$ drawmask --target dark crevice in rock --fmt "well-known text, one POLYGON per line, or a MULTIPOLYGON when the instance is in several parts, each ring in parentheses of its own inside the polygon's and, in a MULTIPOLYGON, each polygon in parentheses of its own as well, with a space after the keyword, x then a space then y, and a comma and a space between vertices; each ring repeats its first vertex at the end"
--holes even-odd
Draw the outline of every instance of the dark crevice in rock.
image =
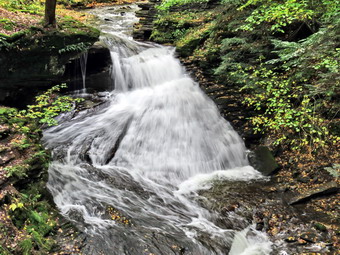
POLYGON ((119 136, 114 146, 109 154, 109 157, 106 159, 105 164, 105 165, 109 164, 110 161, 114 158, 117 151, 121 143, 121 142, 125 136, 127 132, 132 121, 132 117, 130 117, 123 129, 121 134, 119 136))
POLYGON ((339 190, 339 185, 335 182, 330 182, 325 184, 324 184, 317 188, 311 190, 307 190, 306 192, 299 195, 293 198, 289 201, 289 204, 292 205, 305 202, 309 200, 314 198, 319 197, 326 195, 333 194, 337 193, 339 190))
MULTIPOLYGON (((40 92, 56 84, 67 83, 70 90, 82 89, 83 85, 80 63, 80 56, 84 53, 79 51, 67 52, 58 51, 58 43, 65 35, 55 35, 45 35, 40 38, 44 43, 40 48, 25 48, 20 51, 13 50, 1 52, 0 61, 1 68, 0 77, 0 104, 13 107, 22 108, 33 102, 35 96, 40 92)), ((110 70, 112 63, 109 49, 97 41, 93 46, 89 48, 88 53, 86 76, 86 86, 95 91, 101 91, 111 89, 112 85, 110 70)), ((72 45, 80 41, 86 43, 93 43, 96 39, 95 35, 90 35, 87 37, 75 36, 66 40, 60 47, 67 47, 67 45, 72 45)))

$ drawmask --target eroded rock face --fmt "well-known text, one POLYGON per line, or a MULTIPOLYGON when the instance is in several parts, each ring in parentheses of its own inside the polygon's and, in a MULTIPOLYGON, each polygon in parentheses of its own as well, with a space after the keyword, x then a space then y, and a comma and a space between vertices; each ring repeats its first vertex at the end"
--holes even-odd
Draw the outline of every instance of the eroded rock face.
POLYGON ((289 202, 290 205, 292 205, 305 202, 311 199, 316 197, 325 195, 330 194, 334 194, 338 192, 339 190, 339 186, 336 181, 332 181, 324 184, 316 188, 309 190, 306 191, 292 198, 289 202))
POLYGON ((139 40, 149 40, 153 29, 153 22, 156 16, 157 11, 154 6, 158 4, 162 1, 158 0, 150 0, 147 2, 137 2, 138 7, 142 8, 140 10, 136 12, 136 16, 140 18, 140 19, 139 23, 135 25, 135 29, 133 33, 133 35, 134 39, 139 40))
MULTIPOLYGON (((111 77, 110 70, 112 63, 110 51, 102 42, 98 41, 92 45, 87 52, 86 71, 86 88, 97 91, 111 90, 112 85, 112 81, 111 77)), ((66 82, 71 90, 76 90, 81 88, 83 84, 80 62, 80 55, 78 57, 69 61, 65 66, 65 71, 61 80, 64 82, 66 82)))
MULTIPOLYGON (((51 86, 65 82, 69 83, 73 80, 81 79, 80 61, 80 57, 88 47, 98 40, 100 31, 88 29, 77 33, 68 34, 60 31, 31 31, 18 38, 6 38, 10 43, 8 47, 0 49, 0 104, 17 107, 23 107, 31 102, 34 97, 39 91, 44 90, 51 86), (73 73, 78 72, 78 76, 73 73)), ((89 49, 88 58, 89 65, 87 69, 89 74, 108 73, 110 62, 110 51, 103 46, 97 44, 89 49)))

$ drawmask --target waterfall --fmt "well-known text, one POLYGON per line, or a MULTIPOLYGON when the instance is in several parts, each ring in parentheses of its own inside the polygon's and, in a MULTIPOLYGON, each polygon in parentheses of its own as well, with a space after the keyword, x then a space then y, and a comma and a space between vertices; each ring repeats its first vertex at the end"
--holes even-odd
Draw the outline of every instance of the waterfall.
MULTIPOLYGON (((245 181, 264 178, 261 174, 249 165, 243 141, 226 120, 221 117, 216 106, 200 89, 198 85, 186 72, 174 55, 174 48, 133 41, 128 34, 126 17, 130 17, 131 22, 135 21, 132 11, 126 15, 121 29, 115 27, 114 31, 109 31, 105 23, 106 34, 102 38, 111 50, 112 61, 113 95, 107 107, 89 115, 84 115, 47 130, 44 134, 44 140, 48 148, 52 149, 54 159, 49 168, 48 186, 61 213, 76 224, 92 241, 91 254, 227 254, 230 250, 233 255, 238 251, 255 251, 246 254, 270 254, 270 244, 264 235, 252 230, 236 231, 245 228, 247 223, 241 217, 235 216, 230 222, 230 228, 219 227, 216 221, 218 216, 199 206, 198 190, 210 188, 215 180, 238 180, 245 181), (256 244, 246 236, 249 231, 256 237, 256 244), (242 247, 235 248, 239 243, 242 247)), ((96 10, 98 16, 108 19, 106 15, 119 17, 119 7, 96 10)))
POLYGON ((85 93, 86 91, 86 72, 88 56, 88 52, 83 53, 80 57, 80 63, 82 78, 82 86, 83 84, 82 92, 85 93))

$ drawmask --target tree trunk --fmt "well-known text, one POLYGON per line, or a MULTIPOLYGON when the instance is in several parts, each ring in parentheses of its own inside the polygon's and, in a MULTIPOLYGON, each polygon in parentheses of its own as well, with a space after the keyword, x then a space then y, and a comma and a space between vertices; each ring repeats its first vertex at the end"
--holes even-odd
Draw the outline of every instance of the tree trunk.
POLYGON ((56 8, 56 1, 58 0, 46 0, 45 5, 45 27, 49 26, 56 27, 56 14, 55 16, 56 8))

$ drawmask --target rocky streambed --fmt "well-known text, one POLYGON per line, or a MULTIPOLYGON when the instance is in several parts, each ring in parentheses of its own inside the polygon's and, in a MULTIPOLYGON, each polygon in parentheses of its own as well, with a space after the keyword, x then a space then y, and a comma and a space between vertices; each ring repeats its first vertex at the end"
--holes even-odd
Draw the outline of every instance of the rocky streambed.
MULTIPOLYGON (((337 254, 339 247, 338 239, 339 231, 339 205, 338 180, 339 165, 324 164, 319 166, 310 165, 307 159, 297 159, 294 154, 281 152, 275 154, 278 166, 269 151, 258 146, 263 140, 245 130, 244 121, 250 113, 240 104, 242 95, 237 88, 229 88, 215 83, 208 75, 191 63, 187 63, 187 68, 199 82, 201 87, 215 102, 218 106, 222 116, 233 123, 234 128, 240 132, 246 140, 246 144, 255 151, 255 156, 250 156, 255 167, 262 170, 269 178, 258 181, 242 181, 216 180, 210 188, 199 191, 197 196, 191 198, 217 216, 214 223, 219 227, 226 229, 233 228, 241 230, 250 226, 254 229, 267 234, 272 242, 273 249, 272 254, 337 254), (235 226, 233 219, 243 217, 235 226), (264 160, 268 164, 261 164, 264 160)), ((103 252, 109 254, 109 250, 103 249, 101 245, 95 245, 102 241, 98 236, 91 237, 85 233, 86 227, 80 227, 80 232, 76 231, 69 221, 61 218, 51 237, 59 244, 60 248, 50 249, 50 253, 85 254, 99 254, 103 252)), ((164 254, 190 254, 190 248, 169 236, 155 232, 145 232, 148 245, 144 247, 145 254, 162 250, 164 254)), ((96 98, 89 96, 82 105, 88 112, 70 114, 66 119, 79 118, 88 114, 92 115, 106 107, 99 98, 96 103, 96 98)), ((131 228, 131 224, 124 224, 123 216, 133 223, 136 219, 128 217, 113 207, 107 206, 104 210, 105 220, 111 220, 120 224, 120 228, 131 228)), ((13 160, 11 154, 19 152, 9 150, 1 150, 1 170, 13 160)), ((8 143, 10 128, 1 125, 2 143, 8 143)), ((199 240, 209 247, 210 237, 202 235, 199 240)), ((14 200, 8 201, 5 194, 1 201, 7 208, 14 200)), ((74 219, 84 220, 76 212, 74 219)), ((114 242, 124 242, 124 237, 119 238, 114 242)), ((111 182, 117 186, 117 178, 111 182)), ((139 190, 132 185, 130 190, 139 190)), ((13 226, 13 231, 17 231, 17 226, 13 226)), ((129 252, 124 248, 119 252, 129 252)), ((138 253, 138 249, 129 251, 138 253)), ((93 168, 93 172, 98 171, 93 168)), ((133 246, 133 242, 128 243, 133 246)))

